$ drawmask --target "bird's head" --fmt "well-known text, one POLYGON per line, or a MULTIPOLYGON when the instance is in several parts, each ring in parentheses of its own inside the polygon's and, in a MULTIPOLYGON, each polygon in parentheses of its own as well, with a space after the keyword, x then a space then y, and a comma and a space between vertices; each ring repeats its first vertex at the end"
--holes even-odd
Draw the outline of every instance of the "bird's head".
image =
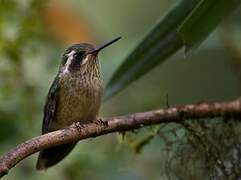
POLYGON ((80 70, 85 67, 85 69, 88 68, 88 64, 90 67, 96 64, 97 64, 98 57, 97 57, 99 52, 106 47, 119 40, 121 38, 119 37, 114 39, 113 40, 106 43, 105 44, 95 48, 93 45, 85 43, 75 44, 71 46, 68 48, 67 49, 63 55, 63 58, 61 64, 60 69, 62 73, 70 73, 78 71, 82 71, 80 70))

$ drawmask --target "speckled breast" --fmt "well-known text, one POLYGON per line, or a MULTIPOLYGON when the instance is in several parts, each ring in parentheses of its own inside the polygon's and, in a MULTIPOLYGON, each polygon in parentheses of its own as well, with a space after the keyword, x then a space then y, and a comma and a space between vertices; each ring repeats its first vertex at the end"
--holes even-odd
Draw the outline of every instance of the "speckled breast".
POLYGON ((98 116, 98 112, 100 107, 102 91, 102 80, 99 76, 85 75, 78 73, 73 74, 67 74, 60 78, 60 89, 58 101, 58 106, 56 114, 56 117, 54 125, 54 129, 58 129, 70 125, 74 122, 81 122, 85 123, 94 120, 98 116))

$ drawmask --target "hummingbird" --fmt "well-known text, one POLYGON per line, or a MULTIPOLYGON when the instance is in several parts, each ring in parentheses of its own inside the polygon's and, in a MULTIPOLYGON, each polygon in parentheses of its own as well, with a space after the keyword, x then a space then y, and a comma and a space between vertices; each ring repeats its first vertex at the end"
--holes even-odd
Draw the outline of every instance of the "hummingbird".
MULTIPOLYGON (((57 130, 62 129, 75 123, 85 124, 97 120, 100 107, 103 90, 103 81, 101 76, 100 65, 98 59, 98 53, 106 47, 119 40, 122 37, 118 37, 96 48, 93 45, 86 43, 75 44, 71 46, 64 52, 60 66, 56 77, 55 77, 48 93, 46 102, 44 108, 44 113, 42 127, 42 134, 57 130)), ((56 164, 65 158, 70 153, 77 143, 77 141, 57 146, 40 151, 37 162, 36 167, 37 170, 41 170, 46 169, 56 164)))

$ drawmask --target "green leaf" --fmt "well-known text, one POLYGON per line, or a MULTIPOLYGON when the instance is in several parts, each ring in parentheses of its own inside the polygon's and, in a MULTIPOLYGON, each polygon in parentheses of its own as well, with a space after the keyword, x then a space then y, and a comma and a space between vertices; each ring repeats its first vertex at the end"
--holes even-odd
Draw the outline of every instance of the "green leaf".
POLYGON ((135 49, 126 59, 123 63, 118 69, 113 76, 108 84, 106 89, 105 98, 108 98, 115 94, 140 77, 149 71, 162 62, 168 57, 182 47, 183 43, 182 38, 178 37, 176 33, 177 29, 181 24, 185 18, 189 15, 190 11, 197 5, 200 0, 183 0, 176 4, 156 25, 146 36, 135 49))
POLYGON ((241 2, 240 0, 182 0, 171 9, 157 24, 129 56, 124 61, 114 74, 107 86, 105 97, 107 99, 121 90, 137 79, 144 75, 176 52, 184 45, 186 45, 186 51, 195 46, 199 45, 225 17, 235 10, 241 2))
POLYGON ((198 5, 192 12, 190 15, 184 22, 181 26, 178 32, 178 33, 183 39, 185 43, 186 47, 186 51, 190 50, 192 47, 196 47, 201 44, 201 43, 215 28, 221 21, 224 18, 230 14, 240 5, 241 1, 239 0, 202 0, 198 5))

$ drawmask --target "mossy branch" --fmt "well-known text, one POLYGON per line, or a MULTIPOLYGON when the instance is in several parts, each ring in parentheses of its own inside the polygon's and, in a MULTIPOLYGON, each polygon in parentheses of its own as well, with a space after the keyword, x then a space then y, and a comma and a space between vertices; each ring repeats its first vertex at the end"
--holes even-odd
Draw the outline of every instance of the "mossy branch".
POLYGON ((99 136, 115 132, 129 131, 147 126, 164 123, 179 123, 187 119, 196 119, 209 118, 220 117, 237 118, 241 118, 241 99, 237 99, 232 101, 226 102, 219 102, 203 103, 183 105, 179 105, 162 109, 145 112, 136 113, 122 116, 107 118, 103 118, 103 123, 102 121, 98 121, 84 125, 84 127, 73 125, 64 129, 52 132, 36 137, 25 142, 19 145, 8 152, 0 159, 0 177, 2 177, 8 173, 10 169, 14 167, 19 162, 32 154, 44 149, 58 145, 98 136, 99 136))

